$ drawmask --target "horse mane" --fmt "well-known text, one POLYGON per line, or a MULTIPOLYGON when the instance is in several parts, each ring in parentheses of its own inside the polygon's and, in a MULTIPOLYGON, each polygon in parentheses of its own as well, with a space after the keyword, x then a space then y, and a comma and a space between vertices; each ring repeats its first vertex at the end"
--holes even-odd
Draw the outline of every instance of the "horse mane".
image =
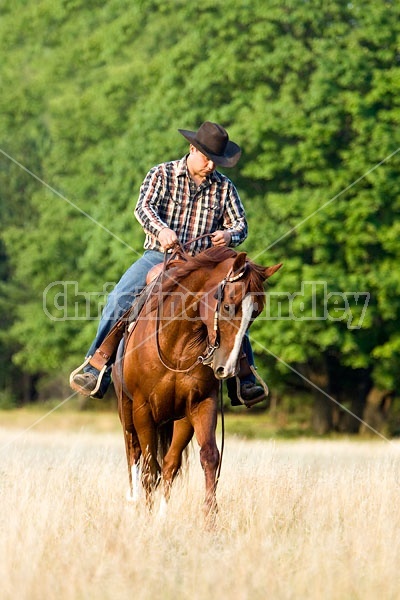
MULTIPOLYGON (((205 250, 194 256, 181 252, 178 257, 173 259, 167 264, 166 271, 162 280, 160 293, 168 294, 186 277, 196 270, 203 268, 213 268, 218 264, 230 258, 234 259, 237 255, 237 251, 225 246, 219 247, 212 247, 205 250)), ((265 281, 265 267, 248 260, 246 273, 244 279, 246 286, 246 290, 256 294, 260 311, 264 309, 265 303, 264 285, 265 281)), ((150 299, 150 306, 153 310, 157 305, 158 301, 157 292, 150 299)), ((202 336, 201 332, 197 333, 200 339, 202 336)), ((193 344, 199 341, 194 339, 193 344)))

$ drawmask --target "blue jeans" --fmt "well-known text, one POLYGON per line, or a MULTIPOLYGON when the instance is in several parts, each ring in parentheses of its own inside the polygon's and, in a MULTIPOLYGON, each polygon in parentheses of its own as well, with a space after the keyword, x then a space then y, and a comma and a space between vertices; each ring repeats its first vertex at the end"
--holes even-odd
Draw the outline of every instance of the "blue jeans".
MULTIPOLYGON (((142 291, 146 283, 146 277, 151 268, 164 261, 164 253, 154 250, 146 250, 141 258, 140 258, 128 268, 108 297, 106 305, 103 310, 96 335, 86 355, 92 357, 112 328, 129 308, 138 294, 142 291)), ((247 332, 243 341, 243 349, 246 355, 250 365, 254 365, 254 357, 247 332)), ((103 395, 111 382, 111 366, 104 374, 101 387, 103 395)), ((84 372, 91 372, 97 377, 100 372, 89 364, 84 368, 84 372)), ((255 378, 252 374, 241 379, 242 383, 255 382, 255 378)))
MULTIPOLYGON (((255 362, 254 361, 254 357, 249 336, 247 331, 243 339, 243 351, 247 358, 248 362, 250 366, 254 366, 255 362)), ((255 383, 256 379, 252 372, 251 374, 241 377, 241 384, 248 383, 255 383)))

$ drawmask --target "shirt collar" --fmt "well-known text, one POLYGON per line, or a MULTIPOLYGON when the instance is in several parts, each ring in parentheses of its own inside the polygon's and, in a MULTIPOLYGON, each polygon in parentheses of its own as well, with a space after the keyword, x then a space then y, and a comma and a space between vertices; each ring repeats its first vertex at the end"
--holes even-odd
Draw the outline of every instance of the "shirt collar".
POLYGON ((186 160, 187 161, 188 154, 186 155, 180 159, 177 170, 177 176, 188 176, 187 164, 186 160))

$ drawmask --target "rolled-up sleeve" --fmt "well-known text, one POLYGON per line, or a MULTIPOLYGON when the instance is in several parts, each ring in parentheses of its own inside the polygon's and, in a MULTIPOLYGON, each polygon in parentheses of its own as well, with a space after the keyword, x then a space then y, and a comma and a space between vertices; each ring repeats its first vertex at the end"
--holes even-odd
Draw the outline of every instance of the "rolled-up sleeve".
POLYGON ((231 239, 230 246, 234 247, 242 243, 247 238, 248 232, 248 227, 244 208, 237 191, 233 184, 229 182, 227 193, 225 200, 225 208, 223 222, 223 228, 231 233, 231 239))

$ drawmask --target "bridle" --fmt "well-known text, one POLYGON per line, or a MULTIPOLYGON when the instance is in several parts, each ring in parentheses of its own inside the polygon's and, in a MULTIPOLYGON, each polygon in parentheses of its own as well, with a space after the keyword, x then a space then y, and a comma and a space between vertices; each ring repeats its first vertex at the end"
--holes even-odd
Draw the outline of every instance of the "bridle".
MULTIPOLYGON (((220 315, 220 311, 224 295, 225 288, 228 283, 232 283, 242 278, 245 274, 248 268, 247 261, 238 272, 234 273, 231 267, 225 277, 218 283, 214 298, 216 301, 213 320, 213 333, 212 338, 208 337, 207 343, 207 347, 203 355, 198 356, 194 362, 187 369, 180 369, 167 363, 163 357, 159 341, 159 330, 160 314, 161 296, 157 305, 156 326, 155 337, 158 357, 163 366, 170 371, 177 373, 188 373, 200 364, 209 366, 212 362, 215 351, 219 348, 220 342, 220 329, 219 325, 220 315)), ((163 274, 165 270, 166 262, 164 259, 164 265, 163 274)), ((161 294, 161 284, 159 290, 161 294)))
POLYGON ((205 356, 199 357, 200 362, 206 365, 211 364, 215 350, 219 348, 220 342, 220 329, 219 327, 220 311, 224 295, 225 288, 228 283, 232 283, 242 278, 245 274, 248 267, 247 261, 240 270, 234 274, 231 266, 227 274, 219 284, 218 284, 216 292, 214 296, 216 303, 214 311, 213 326, 213 340, 208 339, 208 344, 205 356))

